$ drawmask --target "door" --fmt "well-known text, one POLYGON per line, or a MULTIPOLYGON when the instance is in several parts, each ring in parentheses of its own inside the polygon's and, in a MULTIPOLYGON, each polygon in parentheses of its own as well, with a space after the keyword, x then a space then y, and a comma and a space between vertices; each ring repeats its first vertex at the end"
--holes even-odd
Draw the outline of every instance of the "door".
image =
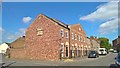
POLYGON ((66 45, 66 57, 68 57, 68 45, 66 45))

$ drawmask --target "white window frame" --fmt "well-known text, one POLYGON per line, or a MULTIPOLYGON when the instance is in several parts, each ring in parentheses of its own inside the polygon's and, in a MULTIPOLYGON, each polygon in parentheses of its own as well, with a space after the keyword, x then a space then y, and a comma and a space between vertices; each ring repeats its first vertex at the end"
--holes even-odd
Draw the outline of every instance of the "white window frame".
POLYGON ((81 35, 81 43, 83 39, 81 35))
POLYGON ((74 45, 72 45, 72 53, 74 53, 74 45))
POLYGON ((76 33, 74 39, 77 40, 77 35, 76 33))
POLYGON ((80 39, 80 34, 78 37, 78 38, 80 42, 81 37, 80 39))
POLYGON ((79 46, 77 46, 77 57, 79 54, 79 46))
POLYGON ((72 32, 72 39, 74 39, 74 34, 72 32))
POLYGON ((63 38, 64 36, 64 31, 65 30, 61 29, 60 33, 63 38))
POLYGON ((43 27, 41 25, 37 30, 37 35, 39 36, 43 35, 43 27))
POLYGON ((69 35, 67 30, 66 33, 66 38, 69 38, 69 35))
POLYGON ((79 31, 81 31, 82 30, 79 26, 79 31))
POLYGON ((63 54, 64 50, 64 44, 61 44, 61 51, 63 54))

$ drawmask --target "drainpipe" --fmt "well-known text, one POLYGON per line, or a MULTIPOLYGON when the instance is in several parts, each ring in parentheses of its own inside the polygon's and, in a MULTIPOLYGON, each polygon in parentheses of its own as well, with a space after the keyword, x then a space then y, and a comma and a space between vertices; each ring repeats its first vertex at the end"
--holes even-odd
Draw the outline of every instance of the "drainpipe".
POLYGON ((71 58, 71 54, 70 45, 71 47, 70 41, 70 37, 71 39, 70 34, 70 26, 68 26, 68 30, 69 36, 69 56, 68 54, 69 58, 71 58))

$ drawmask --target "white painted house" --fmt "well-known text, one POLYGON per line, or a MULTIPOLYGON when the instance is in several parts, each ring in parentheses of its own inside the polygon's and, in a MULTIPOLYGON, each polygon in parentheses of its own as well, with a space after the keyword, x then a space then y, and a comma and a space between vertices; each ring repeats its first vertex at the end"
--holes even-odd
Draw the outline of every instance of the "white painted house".
POLYGON ((7 43, 2 43, 0 46, 0 53, 2 53, 6 54, 8 48, 9 49, 10 48, 7 43))

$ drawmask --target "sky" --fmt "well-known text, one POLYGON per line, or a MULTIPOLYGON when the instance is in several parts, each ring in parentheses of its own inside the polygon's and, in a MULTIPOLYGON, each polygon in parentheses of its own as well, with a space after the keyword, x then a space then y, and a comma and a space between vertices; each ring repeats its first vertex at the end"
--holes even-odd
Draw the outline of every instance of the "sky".
POLYGON ((21 36, 25 35, 25 31, 29 26, 35 19, 38 15, 42 13, 43 14, 47 15, 49 17, 54 18, 63 22, 66 24, 71 25, 79 23, 83 26, 82 27, 85 31, 88 37, 93 36, 101 37, 105 37, 111 40, 110 41, 110 42, 116 38, 117 38, 118 34, 118 6, 117 2, 3 2, 2 5, 2 26, 0 26, 0 34, 2 34, 2 40, 0 43, 7 42, 9 43, 13 41, 21 36))

